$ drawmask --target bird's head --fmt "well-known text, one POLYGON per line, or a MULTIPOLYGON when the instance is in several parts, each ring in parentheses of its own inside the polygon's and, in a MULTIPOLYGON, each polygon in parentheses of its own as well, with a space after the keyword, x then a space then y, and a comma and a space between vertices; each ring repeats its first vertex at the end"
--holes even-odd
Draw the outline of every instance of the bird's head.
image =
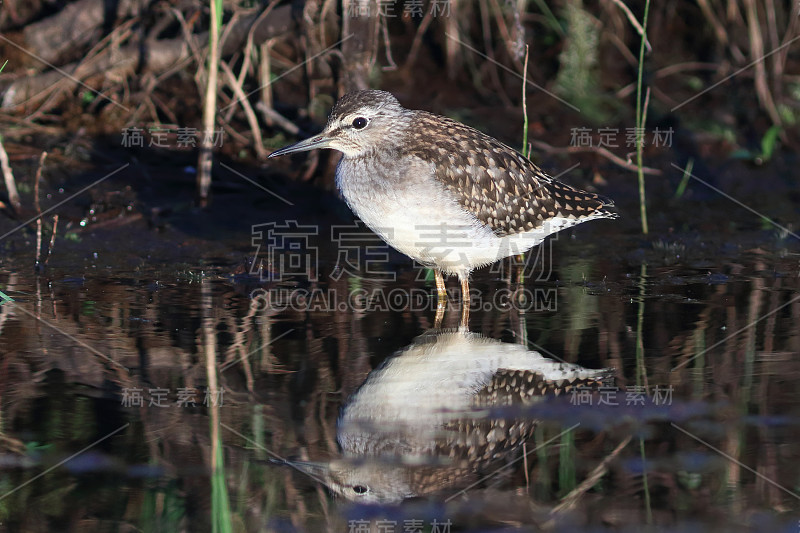
POLYGON ((409 470, 407 466, 385 463, 375 460, 359 460, 340 459, 329 462, 276 461, 275 463, 288 465, 324 484, 335 494, 348 500, 368 504, 377 504, 398 503, 404 499, 416 495, 409 483, 409 470))
POLYGON ((395 97, 388 92, 376 90, 364 90, 346 94, 337 103, 332 111, 325 128, 320 134, 273 152, 269 157, 277 156, 323 148, 335 149, 343 153, 345 158, 354 158, 366 155, 379 147, 390 148, 410 122, 412 112, 402 107, 395 97))

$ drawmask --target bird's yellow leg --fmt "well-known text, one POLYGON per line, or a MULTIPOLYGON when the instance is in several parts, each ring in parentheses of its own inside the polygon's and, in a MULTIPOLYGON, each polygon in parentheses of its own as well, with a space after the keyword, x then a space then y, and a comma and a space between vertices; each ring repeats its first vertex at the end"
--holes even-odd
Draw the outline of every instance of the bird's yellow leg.
POLYGON ((445 305, 439 305, 436 310, 434 322, 434 329, 440 329, 441 327, 445 312, 445 305))
POLYGON ((442 307, 446 304, 447 296, 444 278, 442 273, 440 269, 435 269, 434 272, 438 298, 439 307, 442 307))
POLYGON ((439 329, 442 323, 447 303, 447 296, 444 278, 442 272, 438 269, 434 269, 435 280, 437 291, 438 301, 434 323, 434 328, 439 329))

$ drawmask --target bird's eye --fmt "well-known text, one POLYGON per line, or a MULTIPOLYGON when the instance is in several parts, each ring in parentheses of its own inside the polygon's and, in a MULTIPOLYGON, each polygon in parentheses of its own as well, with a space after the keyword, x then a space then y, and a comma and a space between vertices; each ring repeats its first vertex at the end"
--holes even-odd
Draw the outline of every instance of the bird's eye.
POLYGON ((356 485, 352 487, 352 490, 357 494, 362 495, 368 492, 368 488, 364 486, 360 485, 356 485))
POLYGON ((367 126, 368 121, 366 118, 362 117, 358 117, 353 120, 352 125, 355 129, 362 129, 367 126))

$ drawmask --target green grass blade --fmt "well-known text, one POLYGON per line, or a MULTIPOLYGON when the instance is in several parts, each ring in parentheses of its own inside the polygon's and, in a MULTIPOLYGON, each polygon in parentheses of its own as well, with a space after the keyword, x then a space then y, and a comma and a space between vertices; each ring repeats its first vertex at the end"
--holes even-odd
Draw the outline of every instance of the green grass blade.
POLYGON ((647 23, 649 11, 650 0, 646 0, 642 26, 642 32, 639 57, 637 84, 636 119, 637 133, 637 145, 636 147, 641 219, 642 229, 643 234, 649 234, 646 206, 645 181, 643 169, 643 131, 645 120, 645 112, 642 108, 642 96, 643 68, 644 56, 647 39, 647 23))
POLYGON ((764 163, 770 160, 774 154, 777 144, 778 137, 781 131, 780 126, 774 125, 768 129, 761 141, 761 158, 764 163))
POLYGON ((683 195, 688 185, 689 180, 693 169, 694 159, 690 158, 687 162, 687 164, 684 170, 682 179, 678 186, 674 195, 674 199, 680 199, 683 195))

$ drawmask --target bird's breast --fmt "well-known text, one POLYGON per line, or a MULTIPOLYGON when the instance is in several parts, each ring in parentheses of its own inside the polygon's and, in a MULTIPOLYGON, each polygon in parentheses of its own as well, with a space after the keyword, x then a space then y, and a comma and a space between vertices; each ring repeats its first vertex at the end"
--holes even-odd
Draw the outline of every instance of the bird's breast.
POLYGON ((446 272, 463 276, 475 268, 491 263, 509 255, 522 253, 542 239, 525 241, 520 246, 506 242, 509 238, 496 236, 490 227, 480 221, 460 204, 454 194, 435 179, 433 164, 420 159, 410 158, 405 161, 389 163, 378 158, 342 158, 337 169, 336 179, 337 185, 348 205, 361 220, 392 247, 425 265, 438 267, 446 272))

